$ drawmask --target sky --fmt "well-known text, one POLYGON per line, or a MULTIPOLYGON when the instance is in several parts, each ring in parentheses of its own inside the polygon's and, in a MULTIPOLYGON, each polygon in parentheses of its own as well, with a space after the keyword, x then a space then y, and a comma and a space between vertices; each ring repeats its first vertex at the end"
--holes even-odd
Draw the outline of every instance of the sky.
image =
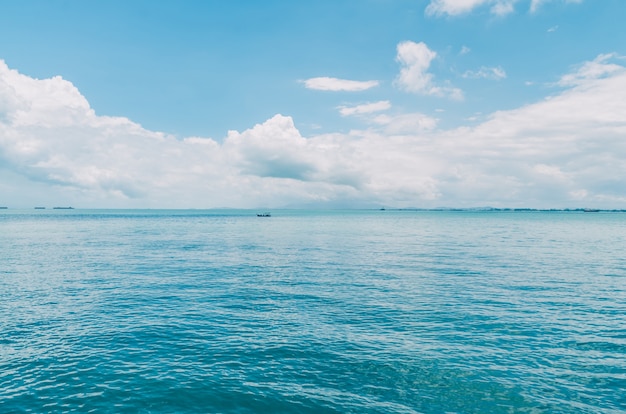
POLYGON ((626 26, 625 0, 318 0, 314 1, 252 0, 164 1, 0 0, 0 207, 71 206, 82 208, 377 208, 495 207, 506 208, 626 208, 626 26))

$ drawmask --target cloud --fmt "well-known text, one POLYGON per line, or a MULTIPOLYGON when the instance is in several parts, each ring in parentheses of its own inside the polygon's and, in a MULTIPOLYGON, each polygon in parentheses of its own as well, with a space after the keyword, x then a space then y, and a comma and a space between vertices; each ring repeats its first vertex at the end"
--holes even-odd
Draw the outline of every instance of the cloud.
POLYGON ((500 66, 496 67, 487 67, 483 66, 477 71, 466 71, 462 76, 465 78, 479 79, 483 79, 500 80, 506 78, 506 72, 500 66))
POLYGON ((377 124, 385 126, 384 133, 392 135, 405 134, 414 134, 420 132, 433 130, 437 125, 438 119, 426 115, 421 113, 407 113, 409 114, 393 115, 377 115, 372 121, 377 124))
POLYGON ((459 100, 463 99, 463 94, 460 89, 449 86, 436 85, 433 80, 433 75, 428 70, 432 61, 437 56, 436 52, 430 50, 424 42, 417 43, 410 41, 405 41, 397 44, 397 55, 396 60, 400 63, 401 67, 400 73, 396 79, 396 85, 401 89, 408 92, 441 97, 448 97, 452 99, 459 100))
POLYGON ((412 134, 420 132, 433 130, 437 125, 438 119, 419 113, 389 114, 376 114, 382 111, 388 111, 391 107, 390 101, 379 101, 372 103, 364 104, 353 107, 339 107, 342 116, 360 116, 371 125, 378 126, 383 133, 389 135, 393 135, 412 134))
POLYGON ((267 121, 241 133, 230 130, 224 144, 224 148, 238 167, 242 173, 262 177, 288 178, 298 180, 306 180, 316 169, 314 162, 307 154, 307 142, 295 127, 292 119, 281 115, 277 115, 267 121))
POLYGON ((576 71, 563 76, 558 83, 561 86, 570 86, 583 84, 591 79, 595 79, 605 77, 623 71, 624 69, 621 65, 609 63, 608 61, 618 56, 615 54, 601 54, 592 61, 586 62, 579 66, 576 71))
POLYGON ((292 205, 395 206, 401 207, 472 206, 501 206, 560 207, 593 206, 621 209, 626 201, 626 118, 626 101, 616 91, 626 90, 626 68, 617 63, 617 55, 607 54, 581 64, 563 76, 553 96, 516 109, 491 113, 474 125, 450 129, 438 129, 436 119, 420 113, 384 114, 369 112, 367 129, 303 137, 291 117, 279 114, 244 131, 231 131, 222 141, 201 137, 178 138, 146 129, 126 118, 98 116, 72 83, 59 77, 39 80, 21 74, 0 62, 0 190, 5 205, 68 205, 79 207, 276 207, 292 205))
POLYGON ((132 200, 145 200, 153 198, 155 203, 172 204, 158 197, 161 192, 164 199, 175 196, 179 189, 197 186, 202 188, 201 182, 188 179, 198 173, 205 173, 205 179, 221 175, 227 170, 214 155, 217 144, 211 140, 205 140, 209 145, 198 146, 193 140, 181 141, 162 133, 150 131, 125 118, 97 116, 86 100, 70 82, 58 77, 40 80, 31 78, 8 68, 4 62, 0 60, 0 100, 4 102, 0 124, 0 167, 31 182, 45 185, 49 194, 39 193, 40 202, 64 204, 72 200, 87 200, 98 205, 132 204, 132 200))
MULTIPOLYGON (((490 13, 497 16, 505 16, 515 11, 515 5, 521 0, 431 0, 425 10, 426 15, 439 17, 444 15, 453 16, 457 16, 471 13, 476 9, 489 6, 490 13)), ((558 1, 566 3, 580 3, 584 0, 531 0, 530 5, 530 12, 534 13, 543 5, 549 2, 558 1)))
POLYGON ((444 15, 455 16, 469 13, 475 9, 482 6, 491 6, 490 11, 493 14, 500 16, 508 14, 514 11, 514 4, 519 0, 431 0, 425 11, 428 16, 442 16, 444 15))
POLYGON ((344 116, 351 116, 356 115, 369 114, 374 112, 378 112, 387 110, 391 108, 391 103, 387 100, 371 103, 363 104, 352 107, 341 106, 338 108, 341 115, 344 116))
POLYGON ((617 206, 626 201, 626 194, 619 183, 626 179, 626 167, 622 161, 626 155, 626 121, 622 115, 626 109, 626 102, 613 92, 626 88, 626 71, 623 66, 618 70, 615 66, 606 62, 605 54, 592 61, 585 63, 575 72, 563 77, 567 79, 576 79, 575 83, 565 82, 571 87, 561 93, 534 104, 510 111, 502 111, 492 114, 489 120, 473 128, 464 128, 447 134, 463 134, 466 142, 457 149, 465 154, 466 159, 457 163, 457 167, 464 166, 458 181, 468 185, 480 179, 484 188, 477 192, 484 199, 497 199, 496 194, 488 192, 488 187, 509 193, 499 199, 525 199, 528 204, 569 204, 577 202, 613 204, 617 206), (470 156, 481 160, 480 164, 468 162, 470 156), (604 66, 589 72, 588 67, 598 65, 604 66))
POLYGON ((536 12, 543 4, 551 2, 558 1, 565 3, 582 3, 583 0, 531 0, 530 11, 532 13, 536 12))
POLYGON ((315 77, 303 81, 306 88, 310 89, 328 91, 349 91, 351 92, 368 90, 379 85, 379 82, 375 80, 363 81, 358 81, 341 79, 329 77, 315 77))

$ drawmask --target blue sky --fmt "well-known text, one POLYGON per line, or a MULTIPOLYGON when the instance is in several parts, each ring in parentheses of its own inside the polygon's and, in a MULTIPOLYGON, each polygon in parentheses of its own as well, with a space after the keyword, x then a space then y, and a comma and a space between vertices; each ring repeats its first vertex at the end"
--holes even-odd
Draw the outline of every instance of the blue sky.
MULTIPOLYGON (((0 89, 1 148, 5 198, 0 194, 0 204, 68 201, 87 206, 242 207, 307 205, 368 206, 388 204, 399 206, 480 205, 556 207, 583 205, 618 207, 626 203, 621 174, 611 182, 590 177, 594 161, 610 165, 621 161, 622 118, 608 122, 617 129, 602 137, 617 146, 610 161, 603 152, 590 160, 591 151, 608 151, 607 142, 592 140, 606 125, 601 113, 619 113, 626 93, 618 83, 626 54, 626 7, 622 0, 434 0, 235 1, 61 1, 4 0, 0 2, 0 58, 6 65, 5 87, 0 89), (586 111, 588 131, 574 131, 559 138, 548 131, 503 130, 501 139, 512 143, 499 150, 484 140, 500 132, 488 130, 502 119, 524 112, 526 117, 549 98, 579 107, 609 86, 597 82, 616 82, 611 88, 621 98, 596 114, 586 111), (56 107, 28 114, 28 128, 15 116, 27 116, 17 103, 28 100, 30 109, 54 100, 56 107), (200 142, 216 147, 203 159, 188 144, 200 142), (71 121, 56 125, 46 117, 52 114, 71 114, 71 121), (102 123, 123 121, 133 126, 113 132, 102 123), (120 171, 119 159, 128 156, 134 174, 120 171), (98 148, 117 146, 127 152, 105 156, 98 148), (558 138, 563 145, 563 158, 551 159, 558 138), (528 171, 553 177, 550 186, 528 171), (164 151, 178 154, 175 160, 159 158, 164 151), (162 184, 149 183, 149 175, 161 177, 162 184), (76 104, 92 115, 75 114, 76 104), (388 171, 381 181, 371 171, 388 171), (186 188, 197 196, 174 194, 186 188), (142 137, 141 145, 132 139, 137 133, 142 137), (59 87, 68 94, 50 94, 59 87), (581 148, 575 155, 564 148, 581 148), (567 82, 568 77, 586 82, 567 82)), ((521 126, 534 122, 519 115, 521 126)), ((546 118, 538 126, 555 124, 546 118)))

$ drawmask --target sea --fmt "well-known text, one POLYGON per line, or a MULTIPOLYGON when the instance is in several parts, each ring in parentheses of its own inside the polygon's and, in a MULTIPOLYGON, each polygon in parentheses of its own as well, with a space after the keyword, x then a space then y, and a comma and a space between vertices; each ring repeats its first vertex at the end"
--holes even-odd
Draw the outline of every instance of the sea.
POLYGON ((626 413, 626 212, 518 211, 273 210, 270 217, 257 217, 257 210, 26 210, 0 210, 0 413, 626 413))

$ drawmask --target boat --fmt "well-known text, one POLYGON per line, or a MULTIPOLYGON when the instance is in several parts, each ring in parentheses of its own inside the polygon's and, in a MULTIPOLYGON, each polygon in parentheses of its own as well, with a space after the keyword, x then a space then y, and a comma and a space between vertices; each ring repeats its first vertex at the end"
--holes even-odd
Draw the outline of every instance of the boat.
POLYGON ((259 213, 258 212, 257 217, 271 217, 271 214, 268 212, 264 212, 266 213, 259 213))
POLYGON ((66 207, 62 207, 58 206, 57 207, 53 207, 53 209, 58 210, 71 210, 74 208, 70 206, 66 207))
POLYGON ((586 208, 582 210, 585 212, 600 212, 600 210, 598 209, 586 208))

